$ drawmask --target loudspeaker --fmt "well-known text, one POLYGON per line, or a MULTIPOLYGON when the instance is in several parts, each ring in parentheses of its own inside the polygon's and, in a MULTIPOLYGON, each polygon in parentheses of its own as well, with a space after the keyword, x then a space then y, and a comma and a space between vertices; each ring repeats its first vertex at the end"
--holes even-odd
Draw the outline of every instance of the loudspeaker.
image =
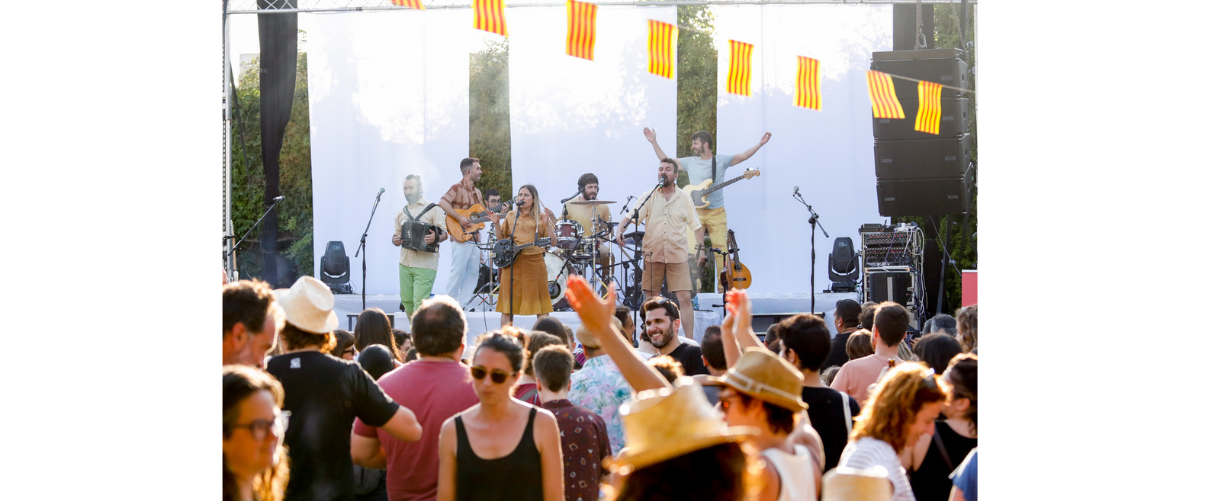
MULTIPOLYGON (((961 96, 963 92, 950 87, 965 89, 969 87, 968 68, 963 52, 958 49, 923 49, 872 53, 871 70, 937 83, 943 85, 941 98, 951 98, 961 96)), ((918 82, 892 77, 898 99, 918 99, 918 82)))
POLYGON ((914 179, 963 177, 970 165, 971 147, 970 134, 965 134, 957 137, 915 140, 907 141, 875 141, 876 176, 880 179, 914 179))
POLYGON ((969 212, 971 192, 974 182, 974 168, 968 170, 965 177, 953 178, 879 180, 877 190, 879 211, 881 216, 936 216, 969 212))
POLYGON ((941 103, 941 114, 939 131, 937 135, 915 130, 919 102, 916 98, 911 100, 899 99, 905 115, 905 119, 895 119, 877 118, 873 120, 873 132, 876 140, 904 140, 931 139, 937 137, 956 137, 969 132, 970 117, 969 112, 969 99, 963 98, 942 98, 941 103))
POLYGON ((907 307, 911 301, 911 295, 912 281, 911 274, 906 271, 871 271, 868 278, 867 301, 879 302, 890 301, 903 305, 907 307))

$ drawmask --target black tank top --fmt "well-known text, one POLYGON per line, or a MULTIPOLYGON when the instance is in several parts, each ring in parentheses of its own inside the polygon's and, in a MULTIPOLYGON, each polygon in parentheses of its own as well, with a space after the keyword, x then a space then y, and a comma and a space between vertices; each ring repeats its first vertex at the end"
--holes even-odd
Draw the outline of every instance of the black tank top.
POLYGON ((494 459, 481 459, 473 452, 461 416, 456 416, 457 445, 456 500, 461 501, 542 501, 542 472, 539 452, 534 442, 533 425, 537 410, 533 406, 521 440, 515 450, 507 456, 494 459))
MULTIPOLYGON (((936 500, 945 501, 949 499, 952 482, 948 477, 953 471, 946 464, 940 453, 936 440, 931 440, 928 450, 919 468, 911 474, 910 483, 917 501, 936 500)), ((964 437, 956 432, 944 420, 935 422, 936 433, 940 435, 941 439, 952 465, 956 468, 977 444, 977 439, 964 437)))

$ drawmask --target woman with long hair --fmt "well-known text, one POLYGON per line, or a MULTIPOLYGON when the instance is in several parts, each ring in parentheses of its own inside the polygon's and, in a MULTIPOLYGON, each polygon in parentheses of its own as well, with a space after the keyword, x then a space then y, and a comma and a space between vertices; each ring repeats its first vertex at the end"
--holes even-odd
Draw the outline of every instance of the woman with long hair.
POLYGON ((288 416, 282 413, 284 394, 281 384, 269 374, 254 368, 238 365, 223 366, 223 501, 282 501, 289 474, 286 451, 281 443, 288 416))
POLYGON ((977 447, 977 355, 967 353, 958 355, 950 361, 941 378, 950 388, 952 395, 950 400, 943 408, 942 413, 947 419, 936 421, 935 434, 922 436, 912 448, 901 456, 904 467, 912 472, 910 482, 917 501, 949 499, 952 486, 951 475, 959 464, 977 447))
POLYGON ((370 308, 365 310, 360 314, 354 327, 355 347, 359 352, 363 352, 365 348, 373 344, 380 344, 388 348, 396 361, 400 364, 404 357, 396 345, 392 327, 388 316, 380 308, 370 308))
MULTIPOLYGON (((502 325, 512 325, 513 315, 537 315, 538 319, 546 318, 553 309, 547 285, 548 275, 544 259, 545 249, 538 246, 531 246, 520 251, 513 264, 500 270, 497 312, 502 313, 502 325)), ((512 238, 515 246, 532 243, 540 238, 551 237, 554 244, 556 237, 552 231, 553 221, 550 213, 543 210, 536 187, 529 184, 519 188, 515 200, 519 207, 507 213, 505 219, 500 220, 496 214, 488 213, 497 230, 497 236, 499 240, 512 238)))
POLYGON ((872 392, 856 421, 848 442, 837 465, 865 470, 879 465, 886 469, 893 488, 892 501, 911 501, 915 499, 904 468, 900 463, 899 454, 907 448, 914 445, 922 435, 934 433, 934 423, 949 395, 944 382, 934 376, 934 371, 918 363, 905 362, 888 371, 872 392))
POLYGON ((443 423, 439 443, 439 478, 437 496, 438 501, 458 501, 465 500, 564 501, 563 470, 559 429, 552 413, 513 398, 514 386, 527 358, 524 346, 511 332, 518 330, 512 327, 505 328, 478 337, 470 371, 479 403, 443 423))

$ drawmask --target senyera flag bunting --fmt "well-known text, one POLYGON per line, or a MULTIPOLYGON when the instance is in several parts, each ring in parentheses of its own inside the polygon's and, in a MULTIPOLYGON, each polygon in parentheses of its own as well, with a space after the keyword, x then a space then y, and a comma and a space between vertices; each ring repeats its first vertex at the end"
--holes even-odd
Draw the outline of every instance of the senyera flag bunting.
POLYGON ((566 0, 568 25, 566 44, 566 55, 581 58, 593 61, 596 32, 596 22, 598 6, 594 4, 572 0, 566 0))

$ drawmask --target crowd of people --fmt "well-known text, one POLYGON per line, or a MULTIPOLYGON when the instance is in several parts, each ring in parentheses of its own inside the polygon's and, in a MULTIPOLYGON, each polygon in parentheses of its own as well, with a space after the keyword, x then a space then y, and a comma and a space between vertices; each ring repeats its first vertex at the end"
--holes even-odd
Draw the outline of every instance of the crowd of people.
POLYGON ((614 292, 601 299, 579 276, 569 279, 567 298, 582 321, 575 333, 549 316, 529 331, 511 326, 480 335, 467 347, 465 314, 456 298, 441 295, 421 301, 411 312, 411 333, 394 330, 384 311, 366 309, 351 332, 339 330, 330 288, 311 277, 302 277, 290 288, 275 291, 259 280, 228 283, 223 289, 223 500, 320 500, 747 500, 973 500, 977 498, 977 305, 935 317, 916 330, 908 311, 896 303, 837 302, 834 334, 819 315, 798 314, 776 324, 763 341, 753 330, 752 302, 743 290, 729 290, 724 323, 708 328, 700 343, 684 342, 677 305, 653 296, 637 312, 614 306, 614 292))

